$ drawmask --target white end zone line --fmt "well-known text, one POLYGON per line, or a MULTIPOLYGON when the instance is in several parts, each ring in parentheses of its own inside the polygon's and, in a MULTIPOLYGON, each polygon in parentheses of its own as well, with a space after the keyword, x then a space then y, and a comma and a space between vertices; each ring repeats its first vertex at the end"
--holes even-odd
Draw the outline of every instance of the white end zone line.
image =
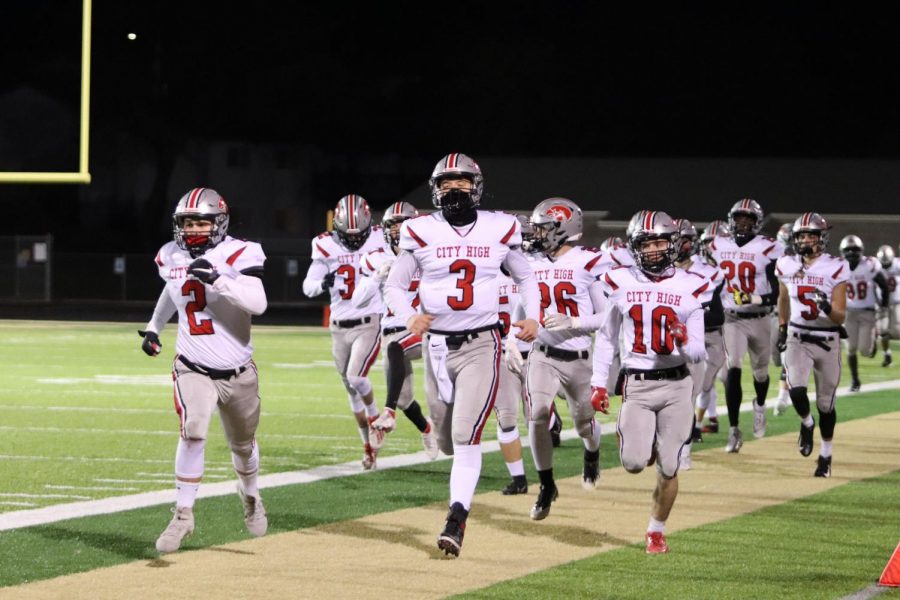
MULTIPOLYGON (((174 503, 175 489, 157 491, 93 500, 61 504, 36 509, 13 511, 0 514, 0 532, 72 519, 120 512, 153 506, 174 503)), ((261 476, 259 480, 259 488, 269 488, 311 483, 339 477, 357 476, 369 473, 361 470, 358 460, 341 464, 322 466, 303 471, 284 472, 261 476)), ((417 453, 380 458, 378 462, 380 471, 429 463, 429 459, 423 451, 417 453)), ((201 499, 235 494, 235 480, 201 485, 197 498, 201 499)), ((900 389, 900 379, 876 383, 866 384, 862 393, 900 389)), ((499 444, 494 440, 482 444, 483 453, 499 451, 499 444)), ((606 423, 601 426, 601 434, 615 433, 615 423, 606 423)), ((860 395, 858 393, 850 394, 847 387, 837 389, 837 397, 860 395)), ((573 429, 562 433, 563 439, 574 439, 579 436, 573 429)), ((744 401, 742 405, 742 413, 752 410, 753 402, 744 401)), ((776 404, 777 399, 769 399, 766 406, 770 408, 776 404)), ((441 455, 437 460, 446 460, 450 457, 441 455)), ((527 447, 527 438, 522 440, 527 447)))

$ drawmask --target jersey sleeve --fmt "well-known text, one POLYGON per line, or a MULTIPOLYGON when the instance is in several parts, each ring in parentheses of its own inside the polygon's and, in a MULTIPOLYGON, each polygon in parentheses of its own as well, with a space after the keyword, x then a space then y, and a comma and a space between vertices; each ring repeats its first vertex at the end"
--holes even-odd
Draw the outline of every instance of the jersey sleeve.
POLYGON ((408 219, 401 224, 399 242, 400 249, 411 252, 427 246, 427 241, 421 236, 424 232, 423 221, 420 219, 408 219))
POLYGON ((239 272, 261 270, 264 266, 266 259, 262 246, 258 243, 254 242, 241 242, 235 245, 235 250, 228 255, 225 262, 239 272))
POLYGON ((154 262, 157 267, 159 276, 164 281, 168 281, 168 274, 171 267, 171 246, 174 242, 169 242, 161 247, 155 257, 154 262))
POLYGON ((311 247, 311 256, 312 260, 325 260, 332 257, 332 253, 329 249, 330 244, 328 243, 330 235, 324 232, 312 240, 311 247))
POLYGON ((504 232, 500 243, 513 248, 521 246, 522 242, 521 227, 518 220, 515 216, 504 213, 496 213, 505 217, 503 225, 499 228, 504 232))

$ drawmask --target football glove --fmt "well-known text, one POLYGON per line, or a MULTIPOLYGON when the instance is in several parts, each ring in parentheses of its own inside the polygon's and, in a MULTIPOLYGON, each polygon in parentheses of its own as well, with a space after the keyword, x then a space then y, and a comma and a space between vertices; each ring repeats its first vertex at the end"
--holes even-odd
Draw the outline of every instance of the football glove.
POLYGON ((609 397, 606 388, 600 387, 592 387, 591 404, 595 410, 604 414, 608 414, 609 408, 609 397))
POLYGON ((685 324, 677 320, 676 320, 668 324, 667 329, 675 344, 680 347, 687 342, 688 338, 687 329, 685 324))
POLYGON ((832 311, 832 307, 829 301, 827 295, 823 292, 818 290, 812 295, 819 309, 826 315, 830 315, 832 311))
POLYGON ((141 348, 148 356, 153 357, 157 356, 160 352, 162 347, 157 333, 152 331, 138 330, 139 335, 143 338, 141 348))
POLYGON ((776 343, 776 347, 779 352, 784 352, 787 347, 787 324, 783 325, 779 325, 779 329, 778 338, 776 343))
POLYGON ((525 361, 521 352, 518 347, 514 338, 511 337, 506 340, 506 348, 505 361, 508 369, 515 374, 521 376, 525 361))
POLYGON ((211 285, 218 279, 220 275, 214 266, 207 260, 203 258, 196 258, 189 266, 188 273, 204 283, 211 285))
POLYGON ((558 331, 572 329, 576 329, 581 325, 578 317, 556 313, 552 313, 545 316, 544 322, 544 326, 547 331, 558 331))
POLYGON ((751 294, 735 289, 732 293, 735 304, 739 306, 746 305, 762 305, 762 297, 756 294, 751 294))
POLYGON ((326 291, 334 286, 335 279, 336 275, 336 270, 328 273, 323 277, 322 282, 322 290, 326 291))

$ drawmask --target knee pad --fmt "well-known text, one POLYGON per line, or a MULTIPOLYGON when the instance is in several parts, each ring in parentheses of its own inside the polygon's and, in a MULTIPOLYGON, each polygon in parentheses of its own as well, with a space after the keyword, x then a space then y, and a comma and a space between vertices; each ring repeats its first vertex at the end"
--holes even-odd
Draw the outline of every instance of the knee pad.
POLYGON ((761 382, 766 380, 769 378, 768 369, 768 363, 758 368, 753 369, 753 378, 755 382, 761 382))
POLYGON ((181 438, 177 447, 175 461, 175 471, 176 477, 191 479, 202 477, 204 470, 205 447, 206 439, 187 439, 181 438))
POLYGON ((351 376, 347 377, 349 383, 355 390, 359 396, 366 396, 372 391, 372 387, 371 383, 367 377, 351 376))
POLYGON ((530 420, 535 423, 542 426, 547 427, 549 426, 550 416, 550 406, 541 406, 539 407, 532 405, 530 412, 530 420))
POLYGON ((497 436, 498 441, 502 444, 508 444, 514 442, 520 438, 520 435, 517 427, 508 428, 504 429, 498 425, 497 436))
POLYGON ((622 461, 623 467, 626 471, 630 473, 635 474, 642 472, 646 466, 646 461, 626 461, 623 457, 622 461))
POLYGON ((353 394, 349 394, 348 397, 350 407, 353 413, 358 413, 365 412, 365 405, 360 395, 353 394))
POLYGON ((230 449, 234 457, 239 457, 243 459, 249 458, 253 453, 256 447, 254 438, 243 442, 229 442, 230 449))
POLYGON ((207 437, 210 420, 210 415, 190 415, 184 420, 183 427, 182 438, 186 440, 195 441, 205 441, 207 437))

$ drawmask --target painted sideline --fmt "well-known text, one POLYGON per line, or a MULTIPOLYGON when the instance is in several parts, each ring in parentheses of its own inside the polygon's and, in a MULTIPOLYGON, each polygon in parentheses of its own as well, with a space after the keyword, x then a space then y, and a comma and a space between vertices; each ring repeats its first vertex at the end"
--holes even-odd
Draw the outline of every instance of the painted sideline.
MULTIPOLYGON (((0 531, 4 531, 40 525, 71 519, 107 514, 174 503, 175 490, 171 488, 166 490, 54 505, 42 508, 7 512, 0 515, 0 531)), ((311 483, 339 477, 360 476, 371 472, 360 470, 358 460, 336 465, 327 465, 308 470, 287 472, 264 475, 259 478, 259 488, 268 488, 311 483)), ((384 470, 430 463, 426 453, 421 452, 378 459, 379 470, 384 470)), ((197 499, 236 494, 236 479, 222 482, 201 485, 197 499)), ((896 389, 900 389, 900 379, 866 384, 864 393, 896 389)), ((491 441, 482 444, 482 452, 499 452, 499 442, 491 441)), ((601 434, 611 434, 615 432, 615 422, 601 425, 601 434)), ((573 429, 562 433, 562 439, 574 439, 579 436, 573 429)), ((837 389, 837 397, 850 395, 848 386, 837 389)), ((753 402, 743 402, 741 409, 743 413, 752 410, 753 402)), ((777 399, 769 399, 766 406, 773 407, 777 399)), ((441 455, 437 460, 448 460, 448 456, 441 455)), ((522 438, 523 446, 527 446, 528 438, 522 438)))

